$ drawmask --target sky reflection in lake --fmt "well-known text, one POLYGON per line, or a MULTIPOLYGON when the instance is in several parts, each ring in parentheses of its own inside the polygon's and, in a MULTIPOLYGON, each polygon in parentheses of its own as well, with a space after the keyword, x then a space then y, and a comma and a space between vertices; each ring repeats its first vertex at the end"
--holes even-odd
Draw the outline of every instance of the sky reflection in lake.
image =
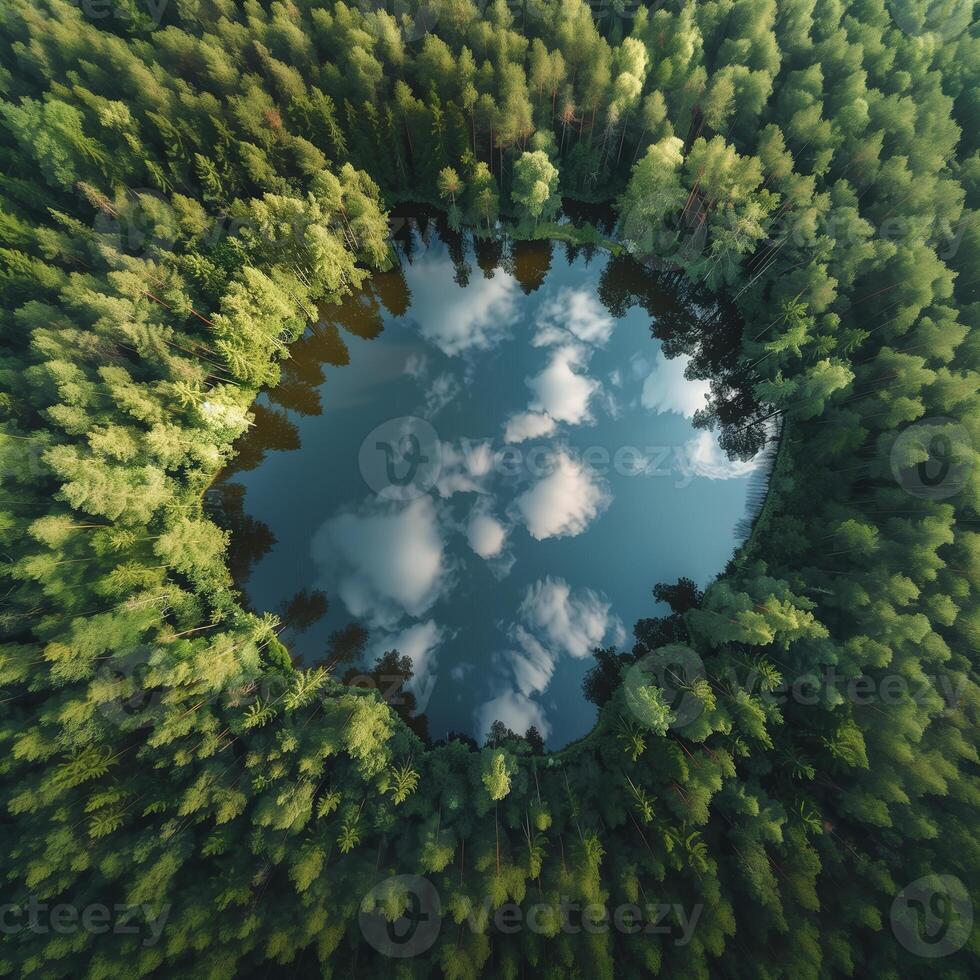
MULTIPOLYGON (((413 690, 434 736, 460 730, 481 740, 495 717, 520 733, 533 723, 555 748, 589 731, 595 715, 579 689, 594 647, 630 643, 634 620, 664 612, 650 596, 653 584, 687 575, 704 586, 731 557, 753 464, 728 461, 712 434, 693 428, 690 417, 704 402, 708 383, 684 378, 685 356, 667 360, 650 332, 651 313, 635 305, 616 319, 599 296, 607 255, 566 259, 562 248, 539 243, 505 250, 501 265, 457 239, 447 246, 428 225, 425 240, 414 231, 400 270, 375 278, 366 292, 340 309, 325 310, 324 321, 294 347, 280 387, 259 399, 256 426, 243 442, 231 483, 222 490, 240 511, 232 564, 251 603, 258 610, 278 610, 301 590, 323 589, 329 601, 327 613, 304 629, 288 628, 282 639, 308 662, 324 658, 328 635, 355 619, 368 628, 367 662, 395 647, 414 662, 413 690), (433 428, 428 483, 401 500, 377 494, 362 474, 364 438, 391 419, 421 418, 433 428)), ((663 315, 679 313, 668 293, 658 299, 663 315)))

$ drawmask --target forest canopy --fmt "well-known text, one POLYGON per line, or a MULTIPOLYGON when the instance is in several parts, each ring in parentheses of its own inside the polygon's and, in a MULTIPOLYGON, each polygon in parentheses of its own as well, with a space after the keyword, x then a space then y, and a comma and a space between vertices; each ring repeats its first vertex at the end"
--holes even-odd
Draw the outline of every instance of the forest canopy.
MULTIPOLYGON (((0 10, 0 431, 1 472, 0 847, 0 975, 41 977, 184 976, 706 977, 977 976, 980 941, 970 902, 980 877, 977 756, 980 510, 980 41, 971 2, 748 0, 588 5, 579 0, 377 2, 184 0, 6 0, 0 10), (585 691, 601 707, 594 731, 561 753, 543 754, 539 738, 495 727, 481 747, 453 738, 432 745, 374 690, 344 683, 366 640, 356 629, 334 636, 321 664, 297 669, 278 636, 300 607, 257 615, 244 607, 229 570, 231 542, 203 501, 254 416, 257 391, 275 384, 319 307, 339 304, 392 262, 389 212, 407 202, 445 207, 449 224, 485 237, 565 237, 626 252, 650 272, 715 294, 718 313, 665 341, 667 353, 688 353, 691 377, 713 378, 709 402, 697 418, 735 458, 779 447, 754 532, 714 584, 648 584, 668 614, 638 621, 627 648, 599 650, 585 691), (438 930, 415 956, 393 959, 368 922, 418 911, 420 880, 439 897, 438 930), (61 905, 128 909, 136 929, 56 929, 28 917, 61 905), (598 928, 614 908, 668 910, 655 929, 598 928), (614 204, 614 231, 568 222, 577 202, 614 204), (534 907, 539 928, 495 929, 492 913, 534 907)), ((408 671, 395 650, 377 670, 408 671)))

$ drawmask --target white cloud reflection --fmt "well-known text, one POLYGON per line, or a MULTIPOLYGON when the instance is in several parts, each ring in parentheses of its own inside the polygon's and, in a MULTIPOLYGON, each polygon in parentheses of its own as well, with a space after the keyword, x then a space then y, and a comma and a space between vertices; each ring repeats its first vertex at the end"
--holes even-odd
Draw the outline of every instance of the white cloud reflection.
POLYGON ((441 442, 441 467, 439 476, 436 482, 436 488, 441 497, 450 497, 457 493, 475 493, 484 494, 489 492, 488 483, 492 476, 495 456, 490 440, 472 440, 463 438, 457 443, 441 442))
POLYGON ((702 477, 714 480, 724 480, 746 476, 760 465, 761 455, 749 461, 731 460, 719 445, 716 434, 712 431, 705 430, 684 444, 677 455, 677 465, 682 474, 689 477, 702 477))
POLYGON ((553 298, 543 303, 537 317, 537 331, 534 341, 534 346, 547 346, 566 343, 573 338, 591 346, 603 346, 609 339, 615 326, 615 322, 600 303, 592 290, 580 288, 562 287, 553 298))
POLYGON ((594 395, 601 390, 601 383, 586 373, 593 349, 605 345, 616 324, 589 290, 566 287, 541 305, 536 322, 536 331, 532 342, 534 346, 552 348, 548 363, 538 374, 526 380, 532 394, 527 410, 513 415, 505 422, 505 442, 515 443, 552 434, 561 423, 573 426, 594 422, 591 404, 594 395))
POLYGON ((506 421, 504 438, 507 443, 518 443, 531 439, 539 438, 550 434, 555 431, 556 425, 555 420, 545 412, 537 411, 523 411, 512 416, 506 421))
POLYGON ((328 592, 338 594, 352 616, 366 622, 369 626, 391 630, 406 615, 419 618, 450 589, 452 579, 439 516, 431 497, 424 496, 405 504, 387 504, 371 498, 360 509, 342 512, 326 521, 315 534, 311 543, 311 554, 319 569, 321 581, 328 592))
POLYGON ((508 728, 519 734, 523 734, 531 725, 536 726, 543 738, 547 738, 551 731, 551 727, 540 704, 514 690, 509 690, 480 705, 475 714, 475 736, 479 742, 486 736, 493 722, 498 719, 508 728))
POLYGON ((517 308, 520 289, 515 278, 499 268, 491 279, 474 276, 465 290, 457 288, 453 280, 454 268, 449 256, 428 252, 418 257, 406 271, 412 294, 412 315, 417 320, 422 336, 450 357, 492 348, 507 335, 518 316, 517 308))
POLYGON ((642 406, 655 412, 676 412, 690 419, 698 408, 705 408, 705 400, 710 391, 710 385, 707 381, 689 380, 683 375, 691 359, 683 354, 668 359, 661 350, 657 355, 652 371, 645 360, 638 361, 641 370, 650 372, 644 379, 640 399, 642 406))
POLYGON ((582 533, 595 518, 607 508, 612 499, 606 483, 594 469, 571 457, 562 449, 554 455, 554 469, 517 497, 513 506, 534 539, 539 540, 555 537, 574 536, 582 533))
POLYGON ((623 642, 625 631, 622 623, 603 596, 588 588, 573 590, 564 579, 548 577, 538 580, 527 589, 518 612, 518 619, 507 632, 512 647, 498 657, 507 668, 507 676, 492 698, 479 707, 476 714, 477 736, 482 737, 496 718, 515 731, 521 733, 534 723, 546 738, 551 729, 542 705, 532 698, 548 689, 559 660, 564 656, 580 659, 588 657, 597 646, 623 642))
MULTIPOLYGON (((408 657, 412 661, 413 676, 408 685, 409 689, 415 692, 430 692, 435 679, 435 673, 437 665, 437 653, 440 646, 451 637, 451 632, 438 625, 433 618, 413 624, 398 632, 382 634, 372 641, 369 650, 369 661, 375 660, 389 650, 397 650, 400 655, 408 657)), ((424 706, 417 700, 418 711, 424 710, 424 706)))
POLYGON ((467 537, 472 550, 480 557, 486 559, 499 557, 503 551, 507 540, 507 531, 504 525, 491 514, 482 512, 474 511, 470 517, 467 529, 467 537))

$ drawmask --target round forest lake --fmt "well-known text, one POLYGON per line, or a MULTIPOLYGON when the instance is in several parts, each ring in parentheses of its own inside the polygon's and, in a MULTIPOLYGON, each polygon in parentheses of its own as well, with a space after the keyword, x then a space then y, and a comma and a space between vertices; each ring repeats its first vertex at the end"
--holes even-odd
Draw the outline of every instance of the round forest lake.
POLYGON ((256 421, 212 497, 232 537, 232 571, 253 608, 282 614, 284 644, 305 663, 334 662, 338 677, 352 667, 342 657, 368 667, 394 649, 413 663, 409 688, 433 738, 455 730, 482 740, 495 718, 520 734, 534 724, 552 749, 588 732, 596 713, 580 689, 595 647, 630 644, 634 620, 662 613, 650 592, 653 584, 686 576, 704 587, 732 556, 755 462, 730 461, 711 432, 693 427, 692 415, 704 405, 709 383, 685 378, 687 356, 666 357, 650 326, 705 317, 628 260, 601 251, 549 243, 476 242, 425 219, 412 219, 397 234, 399 266, 372 279, 342 306, 326 308, 284 362, 280 386, 262 394, 254 407, 256 421))

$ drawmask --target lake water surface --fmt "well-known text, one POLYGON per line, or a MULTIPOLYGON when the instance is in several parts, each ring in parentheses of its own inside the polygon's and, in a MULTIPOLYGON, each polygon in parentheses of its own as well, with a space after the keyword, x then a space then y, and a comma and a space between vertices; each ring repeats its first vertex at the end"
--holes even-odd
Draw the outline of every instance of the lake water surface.
POLYGON ((603 252, 569 257, 564 246, 541 243, 482 245, 413 220, 399 234, 400 268, 378 276, 342 307, 324 308, 321 322, 293 347, 279 386, 258 399, 255 426, 241 442, 239 458, 216 490, 233 531, 232 570, 254 609, 290 612, 282 641, 306 663, 325 660, 329 635, 355 621, 368 629, 365 664, 394 648, 413 662, 412 690, 434 738, 456 730, 482 740, 494 718, 521 733, 534 724, 552 749, 588 732, 596 711, 582 696, 581 683, 595 646, 631 646, 634 620, 666 612, 650 595, 653 584, 688 576, 704 587, 732 557, 753 464, 726 459, 712 433, 694 428, 690 416, 704 404, 708 383, 685 379, 686 356, 667 359, 651 333, 651 318, 703 316, 704 310, 684 310, 670 292, 647 291, 643 306, 634 304, 628 280, 638 269, 603 252), (303 590, 325 592, 326 603, 288 603, 303 590))

